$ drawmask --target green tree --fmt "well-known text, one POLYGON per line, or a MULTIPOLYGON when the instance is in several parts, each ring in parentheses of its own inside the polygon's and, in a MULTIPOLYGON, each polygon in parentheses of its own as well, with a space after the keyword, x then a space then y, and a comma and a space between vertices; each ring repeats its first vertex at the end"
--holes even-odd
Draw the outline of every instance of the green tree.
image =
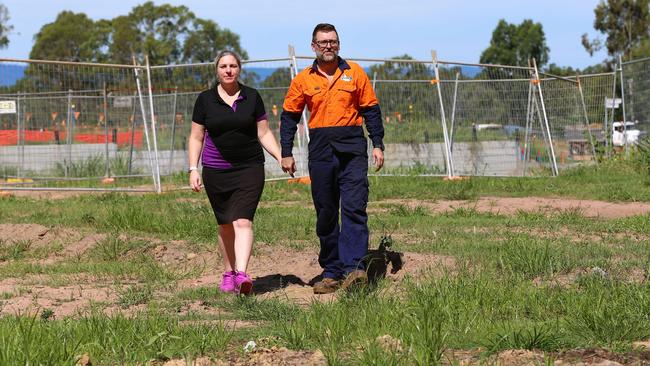
MULTIPOLYGON (((380 80, 428 80, 434 77, 432 70, 422 63, 417 63, 394 61, 388 61, 381 64, 372 65, 369 70, 369 76, 371 79, 375 77, 380 80)), ((407 54, 390 58, 396 60, 414 60, 414 58, 407 54)))
POLYGON ((291 73, 289 67, 279 67, 272 72, 269 76, 265 78, 258 88, 266 105, 267 111, 269 114, 269 121, 274 129, 279 119, 279 117, 282 111, 282 107, 286 93, 291 82, 291 73), (273 106, 276 106, 276 115, 273 114, 273 106))
POLYGON ((36 36, 30 57, 51 60, 110 62, 124 64, 130 64, 134 55, 141 63, 147 55, 151 65, 173 64, 181 62, 204 62, 211 61, 219 50, 226 49, 234 50, 247 59, 247 53, 240 47, 238 35, 227 29, 221 29, 214 21, 198 18, 185 6, 157 5, 149 1, 133 8, 129 14, 118 16, 110 20, 93 21, 84 14, 67 11, 61 12, 54 22, 44 25, 36 36))
POLYGON ((140 57, 148 55, 150 64, 157 65, 176 63, 181 59, 182 53, 181 39, 185 37, 189 29, 191 22, 195 19, 195 15, 185 6, 174 6, 167 4, 156 6, 151 0, 133 8, 129 15, 130 21, 126 23, 128 31, 135 33, 129 35, 129 39, 138 41, 138 43, 127 45, 140 57))
POLYGON ((518 25, 509 23, 502 19, 493 32, 489 47, 481 54, 480 63, 488 63, 509 65, 528 66, 528 59, 535 58, 537 65, 541 67, 547 63, 549 58, 549 49, 546 44, 545 36, 542 25, 531 20, 527 19, 518 25))
POLYGON ((237 52, 242 58, 247 59, 248 57, 247 52, 243 50, 239 44, 239 36, 228 29, 221 29, 213 20, 195 19, 187 32, 187 36, 183 45, 183 61, 192 63, 209 62, 214 61, 214 57, 222 50, 229 50, 237 52))
POLYGON ((278 68, 265 79, 262 84, 262 87, 268 87, 266 88, 275 87, 288 87, 291 82, 291 76, 289 67, 282 67, 278 68))
POLYGON ((14 27, 8 24, 9 18, 9 14, 8 10, 4 4, 0 3, 0 48, 5 48, 8 46, 9 42, 8 34, 12 31, 13 28, 14 27))
POLYGON ((552 63, 548 65, 548 66, 544 71, 549 74, 555 75, 558 76, 574 76, 580 73, 580 69, 573 69, 573 68, 569 66, 567 67, 563 67, 558 65, 554 63, 552 63))
POLYGON ((105 61, 105 55, 101 53, 107 41, 107 36, 102 31, 106 24, 104 23, 96 23, 83 13, 76 13, 69 11, 60 12, 54 22, 44 25, 34 38, 35 42, 30 53, 30 58, 35 59, 60 60, 63 61, 105 61))
POLYGON ((131 16, 119 16, 110 21, 109 20, 110 26, 109 32, 111 37, 108 48, 109 57, 112 62, 122 64, 132 64, 132 57, 137 55, 141 48, 140 45, 143 39, 142 35, 138 32, 136 23, 131 16))
POLYGON ((640 43, 630 50, 629 58, 632 59, 637 59, 641 58, 650 57, 650 39, 643 39, 640 43))
POLYGON ((648 30, 650 26, 650 0, 601 0, 594 11, 595 15, 594 28, 607 37, 604 43, 599 39, 589 40, 587 34, 583 34, 582 39, 582 43, 586 50, 591 54, 605 46, 610 56, 615 56, 622 53, 625 57, 630 57, 636 47, 641 47, 650 51, 644 41, 649 39, 648 30))

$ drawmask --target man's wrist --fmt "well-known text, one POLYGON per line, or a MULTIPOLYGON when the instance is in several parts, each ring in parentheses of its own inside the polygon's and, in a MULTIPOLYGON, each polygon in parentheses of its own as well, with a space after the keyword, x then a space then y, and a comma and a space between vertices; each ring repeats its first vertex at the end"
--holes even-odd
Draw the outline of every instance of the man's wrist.
POLYGON ((292 152, 293 148, 292 146, 282 146, 281 151, 281 155, 284 159, 284 157, 289 157, 293 156, 292 152))
POLYGON ((198 171, 198 167, 196 166, 190 166, 188 169, 188 173, 191 173, 193 171, 198 171))

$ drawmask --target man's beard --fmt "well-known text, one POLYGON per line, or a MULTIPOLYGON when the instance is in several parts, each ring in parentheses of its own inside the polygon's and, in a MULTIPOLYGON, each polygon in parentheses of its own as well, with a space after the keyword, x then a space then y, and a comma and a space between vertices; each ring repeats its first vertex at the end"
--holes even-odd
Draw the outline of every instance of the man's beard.
POLYGON ((326 55, 324 53, 320 53, 317 57, 318 60, 327 63, 335 61, 337 59, 337 55, 334 53, 333 53, 326 55))

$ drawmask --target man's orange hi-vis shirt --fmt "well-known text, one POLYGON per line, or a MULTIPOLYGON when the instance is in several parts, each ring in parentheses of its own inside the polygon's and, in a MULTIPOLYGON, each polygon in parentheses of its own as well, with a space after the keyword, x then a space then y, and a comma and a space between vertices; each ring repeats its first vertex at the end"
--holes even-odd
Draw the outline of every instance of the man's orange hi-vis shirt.
POLYGON ((290 156, 297 123, 305 106, 311 111, 308 125, 310 134, 309 155, 310 159, 318 159, 328 155, 332 148, 337 151, 358 154, 366 154, 367 143, 362 126, 364 120, 374 147, 383 148, 383 128, 378 101, 367 75, 359 65, 339 58, 339 65, 331 83, 326 76, 318 71, 316 61, 297 75, 292 81, 284 101, 283 107, 281 133, 282 157, 290 156))

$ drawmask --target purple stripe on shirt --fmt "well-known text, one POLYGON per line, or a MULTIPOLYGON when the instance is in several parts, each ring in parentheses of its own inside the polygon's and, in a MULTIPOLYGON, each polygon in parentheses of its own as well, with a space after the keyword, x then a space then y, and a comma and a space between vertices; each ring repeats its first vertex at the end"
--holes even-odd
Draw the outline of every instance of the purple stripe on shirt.
POLYGON ((218 149, 214 144, 212 140, 208 135, 208 132, 204 136, 204 145, 202 153, 202 165, 209 168, 220 169, 229 169, 233 167, 231 163, 225 160, 218 149))
POLYGON ((237 106, 237 102, 244 99, 242 95, 240 94, 233 103, 232 108, 233 112, 236 112, 237 106))
MULTIPOLYGON (((204 136, 204 145, 202 155, 202 165, 209 168, 220 169, 229 169, 233 167, 231 163, 224 159, 218 148, 214 144, 211 138, 210 139, 207 132, 204 136)), ((245 98, 240 94, 233 103, 232 108, 233 112, 236 112, 237 106, 237 102, 242 100, 245 98)), ((255 121, 258 122, 263 119, 267 118, 266 112, 255 121)))
POLYGON ((267 114, 265 113, 263 114, 256 119, 256 122, 260 122, 260 121, 268 119, 267 118, 267 114))

